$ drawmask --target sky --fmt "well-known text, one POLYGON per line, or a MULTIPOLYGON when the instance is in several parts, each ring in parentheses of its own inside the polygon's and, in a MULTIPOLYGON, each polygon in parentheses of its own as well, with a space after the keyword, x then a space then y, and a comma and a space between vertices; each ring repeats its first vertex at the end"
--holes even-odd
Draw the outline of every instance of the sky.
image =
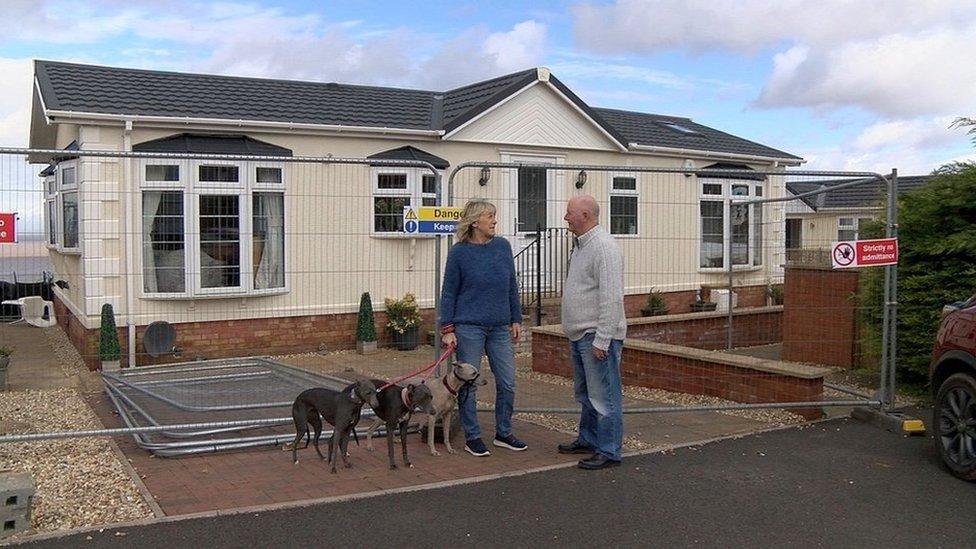
POLYGON ((273 1, 200 2, 188 0, 3 0, 0 9, 4 31, 0 36, 0 146, 27 146, 33 58, 140 68, 379 85, 442 90, 535 66, 546 66, 590 105, 679 116, 804 157, 808 169, 888 171, 896 167, 902 175, 923 174, 951 161, 976 160, 976 150, 963 129, 949 127, 956 116, 976 117, 976 2, 970 0, 686 0, 619 0, 615 2, 439 1, 391 3, 360 0, 337 2, 273 1))

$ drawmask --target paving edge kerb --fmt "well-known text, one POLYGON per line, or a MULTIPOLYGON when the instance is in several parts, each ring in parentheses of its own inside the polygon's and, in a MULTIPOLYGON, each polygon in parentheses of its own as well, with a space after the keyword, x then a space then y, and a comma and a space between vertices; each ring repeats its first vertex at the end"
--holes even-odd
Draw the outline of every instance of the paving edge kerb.
MULTIPOLYGON (((425 484, 337 496, 299 500, 288 502, 210 511, 180 515, 171 515, 142 519, 128 522, 89 526, 73 529, 48 532, 0 542, 0 546, 16 545, 38 541, 56 539, 73 535, 92 532, 117 531, 121 529, 205 518, 267 512, 332 503, 338 503, 381 496, 453 487, 556 470, 576 467, 575 463, 570 462, 527 469, 425 484)), ((806 422, 798 425, 786 425, 743 431, 701 440, 634 451, 621 454, 624 458, 661 453, 686 448, 707 445, 717 442, 790 429, 798 430, 822 423, 849 418, 845 416, 840 418, 835 417, 806 422)), ((586 471, 579 474, 593 474, 586 471)))

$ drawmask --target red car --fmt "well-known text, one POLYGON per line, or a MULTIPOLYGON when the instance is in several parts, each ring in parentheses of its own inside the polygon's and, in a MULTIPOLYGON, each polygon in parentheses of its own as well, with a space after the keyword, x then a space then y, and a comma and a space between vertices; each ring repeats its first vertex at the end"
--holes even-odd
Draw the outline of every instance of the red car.
POLYGON ((976 295, 966 301, 948 305, 943 310, 943 317, 933 352, 933 358, 930 368, 930 379, 935 398, 933 424, 937 449, 944 464, 956 477, 976 482, 976 295))

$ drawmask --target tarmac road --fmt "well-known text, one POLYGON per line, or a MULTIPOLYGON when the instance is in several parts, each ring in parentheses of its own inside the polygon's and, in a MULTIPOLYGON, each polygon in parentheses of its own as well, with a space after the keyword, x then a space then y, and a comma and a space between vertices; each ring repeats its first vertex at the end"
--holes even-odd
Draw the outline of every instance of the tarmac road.
POLYGON ((786 546, 809 547, 972 547, 976 542, 976 485, 954 479, 939 466, 930 437, 905 438, 850 419, 840 419, 798 429, 783 430, 674 451, 626 458, 621 467, 592 473, 572 468, 459 486, 275 511, 183 520, 91 532, 30 543, 31 547, 111 547, 115 546, 178 547, 511 547, 786 546))

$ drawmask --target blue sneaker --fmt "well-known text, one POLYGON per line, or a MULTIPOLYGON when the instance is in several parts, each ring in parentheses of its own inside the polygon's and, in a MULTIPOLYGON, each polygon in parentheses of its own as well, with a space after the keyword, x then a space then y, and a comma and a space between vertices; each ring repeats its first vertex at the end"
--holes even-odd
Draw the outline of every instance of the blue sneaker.
POLYGON ((504 437, 496 434, 492 445, 506 448, 515 451, 522 451, 527 449, 527 445, 523 442, 515 437, 514 435, 510 434, 504 437))
POLYGON ((473 456, 480 457, 489 456, 490 453, 481 439, 477 438, 478 439, 467 440, 465 444, 465 450, 473 456))

